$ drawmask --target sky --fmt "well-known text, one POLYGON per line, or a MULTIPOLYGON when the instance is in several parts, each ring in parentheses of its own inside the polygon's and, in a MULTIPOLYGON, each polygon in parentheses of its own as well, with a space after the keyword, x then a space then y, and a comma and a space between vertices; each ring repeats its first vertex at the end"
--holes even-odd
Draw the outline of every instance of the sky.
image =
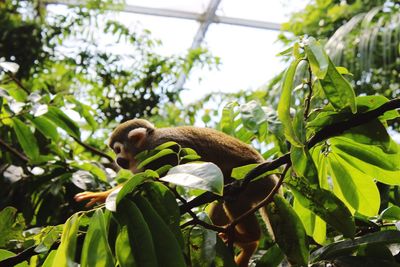
MULTIPOLYGON (((276 55, 286 48, 276 42, 279 32, 275 31, 215 23, 211 24, 205 37, 204 44, 214 56, 220 57, 221 63, 218 69, 194 69, 184 86, 187 90, 183 91, 181 95, 183 102, 187 104, 195 101, 208 93, 215 92, 235 92, 241 90, 252 90, 257 89, 283 70, 285 66, 276 55)), ((153 37, 161 40, 163 45, 156 51, 164 55, 176 54, 183 55, 191 45, 195 34, 199 26, 198 22, 189 20, 127 13, 120 13, 115 18, 134 28, 138 25, 151 31, 153 37)), ((280 23, 289 20, 291 12, 301 10, 310 1, 302 0, 279 0, 274 1, 256 0, 241 1, 237 0, 222 0, 217 11, 217 15, 280 23)), ((127 4, 159 8, 176 9, 191 12, 201 13, 207 6, 209 0, 172 0, 168 1, 156 0, 126 0, 127 4)))

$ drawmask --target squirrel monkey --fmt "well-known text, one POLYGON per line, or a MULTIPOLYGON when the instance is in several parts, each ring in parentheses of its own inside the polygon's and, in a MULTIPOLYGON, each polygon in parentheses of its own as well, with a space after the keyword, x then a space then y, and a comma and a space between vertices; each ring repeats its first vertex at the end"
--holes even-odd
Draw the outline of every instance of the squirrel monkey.
MULTIPOLYGON (((226 134, 212 129, 187 126, 164 128, 155 128, 153 124, 144 119, 133 119, 120 124, 111 135, 109 145, 116 154, 116 163, 124 169, 128 169, 135 173, 142 171, 137 169, 138 163, 134 156, 144 150, 150 150, 168 141, 173 141, 184 147, 193 148, 200 156, 203 161, 215 163, 221 170, 224 176, 225 183, 232 181, 231 172, 233 168, 255 163, 260 163, 265 161, 258 152, 248 145, 226 134)), ((213 203, 209 214, 212 221, 215 225, 224 226, 250 209, 267 196, 277 182, 277 176, 270 175, 250 183, 244 191, 239 194, 235 200, 218 203, 213 203)), ((254 213, 240 221, 235 230, 233 244, 242 250, 235 258, 235 262, 241 267, 247 266, 252 255, 256 251, 261 234, 260 226, 254 213)), ((90 206, 98 202, 104 202, 107 197, 115 188, 104 192, 86 192, 80 193, 75 196, 76 201, 90 200, 86 206, 90 206)), ((158 160, 156 164, 162 165, 176 163, 176 159, 166 157, 158 160)), ((259 210, 268 227, 269 225, 264 207, 259 210)), ((153 166, 146 166, 147 169, 153 166)))

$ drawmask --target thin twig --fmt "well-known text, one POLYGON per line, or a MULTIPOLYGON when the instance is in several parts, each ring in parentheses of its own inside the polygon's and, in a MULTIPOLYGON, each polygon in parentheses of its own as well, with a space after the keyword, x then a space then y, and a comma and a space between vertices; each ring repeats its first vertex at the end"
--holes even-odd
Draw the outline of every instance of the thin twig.
POLYGON ((17 84, 17 85, 27 93, 30 94, 30 91, 16 78, 15 77, 11 72, 7 71, 4 72, 17 84))
POLYGON ((313 94, 312 85, 312 73, 310 65, 311 64, 307 61, 308 62, 309 80, 307 83, 307 84, 309 88, 309 95, 308 93, 306 100, 305 98, 305 102, 304 119, 306 120, 308 119, 311 102, 312 94, 313 94))
POLYGON ((273 197, 278 191, 280 187, 281 186, 285 176, 291 165, 291 163, 287 163, 285 168, 279 179, 272 190, 271 191, 264 199, 251 209, 246 212, 232 221, 229 225, 228 228, 234 228, 241 220, 254 213, 262 207, 266 205, 271 202, 273 197))
POLYGON ((74 140, 82 146, 91 152, 107 159, 111 162, 114 162, 114 159, 109 155, 83 142, 77 138, 73 137, 74 140))

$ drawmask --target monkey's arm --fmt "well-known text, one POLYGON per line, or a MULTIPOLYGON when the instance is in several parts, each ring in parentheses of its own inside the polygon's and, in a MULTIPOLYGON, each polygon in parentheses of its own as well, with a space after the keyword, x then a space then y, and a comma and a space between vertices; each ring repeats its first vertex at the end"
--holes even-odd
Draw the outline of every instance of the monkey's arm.
POLYGON ((91 200, 84 206, 86 207, 90 207, 94 205, 95 203, 100 202, 104 203, 107 197, 115 190, 121 187, 124 184, 121 184, 109 190, 102 192, 92 192, 88 191, 79 193, 74 196, 75 201, 80 202, 86 200, 91 200))

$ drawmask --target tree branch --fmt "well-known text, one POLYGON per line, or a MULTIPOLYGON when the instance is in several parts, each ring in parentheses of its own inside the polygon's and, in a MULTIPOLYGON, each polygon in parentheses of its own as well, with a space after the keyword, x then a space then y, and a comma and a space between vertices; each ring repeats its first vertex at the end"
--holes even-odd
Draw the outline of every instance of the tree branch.
MULTIPOLYGON (((342 134, 345 131, 366 123, 382 115, 388 111, 400 108, 400 98, 396 98, 383 104, 376 109, 361 113, 356 114, 347 120, 335 123, 324 127, 313 136, 307 143, 307 147, 310 149, 318 143, 329 138, 342 134)), ((270 162, 265 162, 260 164, 248 173, 244 179, 242 186, 246 186, 255 178, 267 172, 275 169, 286 164, 290 163, 290 153, 288 153, 270 162)), ((206 192, 185 204, 181 205, 180 209, 182 215, 192 208, 223 198, 208 192, 206 192)), ((237 186, 236 182, 226 185, 224 189, 227 189, 228 193, 230 188, 237 186)))
POLYGON ((114 159, 109 155, 83 142, 77 138, 73 137, 74 140, 82 146, 91 152, 95 154, 105 158, 109 160, 110 162, 114 162, 114 159))
POLYGON ((25 162, 29 162, 29 161, 28 157, 21 152, 20 152, 14 148, 10 145, 5 142, 1 139, 0 140, 0 146, 2 146, 7 150, 19 158, 23 161, 25 162))

